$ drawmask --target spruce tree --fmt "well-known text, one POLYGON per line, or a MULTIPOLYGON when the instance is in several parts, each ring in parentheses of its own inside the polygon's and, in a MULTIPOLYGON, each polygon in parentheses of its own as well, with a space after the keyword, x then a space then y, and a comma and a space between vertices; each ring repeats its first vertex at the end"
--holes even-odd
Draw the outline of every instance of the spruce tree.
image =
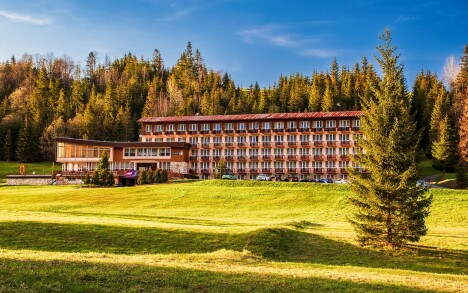
POLYGON ((107 185, 108 186, 113 185, 114 181, 113 180, 113 176, 112 172, 108 169, 109 167, 109 159, 107 151, 103 151, 101 155, 101 157, 98 163, 97 167, 94 171, 92 181, 93 184, 101 186, 107 185))
POLYGON ((415 183, 418 177, 419 137, 416 133, 416 125, 411 114, 410 100, 406 90, 402 64, 398 64, 399 55, 395 53, 396 48, 392 45, 390 33, 388 29, 378 38, 384 43, 377 47, 381 57, 375 57, 382 68, 383 76, 377 87, 372 87, 374 97, 363 104, 364 115, 361 119, 361 128, 365 138, 359 141, 364 150, 353 157, 353 163, 355 167, 362 166, 367 172, 360 173, 360 168, 349 170, 353 181, 352 185, 354 193, 348 198, 355 208, 354 216, 350 220, 356 230, 358 241, 363 245, 369 245, 379 247, 396 248, 400 247, 409 241, 418 241, 427 231, 425 220, 429 213, 429 208, 432 198, 426 195, 426 189, 417 187, 415 183))
POLYGON ((452 127, 448 116, 446 115, 442 122, 441 122, 439 135, 437 140, 434 141, 432 145, 432 155, 435 160, 434 164, 436 168, 443 170, 444 172, 448 171, 452 171, 455 164, 456 144, 452 127))
POLYGON ((3 147, 3 159, 8 162, 12 160, 13 156, 12 136, 11 130, 12 129, 8 128, 3 147))

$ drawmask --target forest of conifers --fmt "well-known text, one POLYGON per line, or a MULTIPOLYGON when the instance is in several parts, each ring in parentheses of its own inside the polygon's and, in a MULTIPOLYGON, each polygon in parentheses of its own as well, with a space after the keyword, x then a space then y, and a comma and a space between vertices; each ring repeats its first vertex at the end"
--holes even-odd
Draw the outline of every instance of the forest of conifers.
MULTIPOLYGON (((57 59, 51 54, 44 56, 23 55, 18 61, 15 57, 0 63, 0 160, 38 161, 36 160, 54 160, 54 138, 58 136, 103 140, 129 141, 138 139, 139 128, 136 119, 147 116, 235 114, 240 113, 269 113, 360 110, 362 101, 370 98, 379 78, 372 64, 364 57, 360 63, 349 66, 340 66, 334 58, 327 72, 313 71, 311 77, 298 73, 280 77, 272 86, 263 89, 254 83, 248 88, 238 88, 228 73, 221 73, 208 68, 198 50, 194 52, 189 42, 174 66, 166 67, 159 51, 155 49, 151 59, 140 58, 130 53, 112 61, 106 56, 104 63, 98 63, 96 53, 90 52, 84 66, 77 65, 68 55, 57 59)), ((461 59, 461 71, 448 89, 434 73, 421 71, 407 89, 412 98, 413 110, 422 137, 421 146, 427 156, 431 156, 434 143, 440 140, 440 133, 446 127, 456 136, 460 111, 460 95, 456 85, 465 84, 468 70, 468 51, 465 47, 464 55, 461 59)), ((452 145, 456 149, 456 137, 452 145)))

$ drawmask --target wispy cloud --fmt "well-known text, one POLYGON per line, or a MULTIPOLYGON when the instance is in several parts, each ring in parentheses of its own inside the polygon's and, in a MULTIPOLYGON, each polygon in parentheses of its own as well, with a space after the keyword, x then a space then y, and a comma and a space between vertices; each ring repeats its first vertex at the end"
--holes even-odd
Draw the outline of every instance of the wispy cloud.
POLYGON ((175 9, 175 10, 171 12, 162 19, 164 21, 168 22, 172 22, 180 20, 186 17, 192 13, 195 9, 195 7, 189 7, 187 8, 175 9))
MULTIPOLYGON (((255 43, 261 42, 272 46, 285 48, 291 50, 297 54, 307 56, 321 58, 329 58, 337 55, 339 51, 322 48, 317 44, 321 42, 319 38, 311 36, 302 36, 290 32, 290 27, 294 24, 267 24, 269 25, 258 26, 238 32, 238 35, 247 43, 255 43)), ((329 21, 320 21, 320 24, 329 24, 334 23, 329 21)), ((316 23, 308 23, 312 25, 316 23)))
POLYGON ((270 44, 275 46, 286 47, 290 47, 288 48, 294 47, 298 45, 298 43, 292 36, 279 32, 280 28, 274 25, 267 25, 263 26, 260 26, 245 30, 238 33, 242 38, 246 42, 252 43, 258 41, 270 44))
POLYGON ((19 22, 28 23, 36 25, 48 25, 52 23, 51 19, 47 17, 41 17, 33 16, 25 14, 20 14, 15 12, 3 10, 0 10, 0 17, 2 17, 6 18, 15 22, 19 22))
POLYGON ((414 16, 402 15, 398 15, 396 18, 396 23, 403 23, 408 21, 412 21, 417 19, 418 18, 414 16))
POLYGON ((334 50, 320 49, 305 49, 299 52, 299 53, 304 56, 316 57, 321 58, 326 58, 333 57, 338 55, 338 52, 334 50))

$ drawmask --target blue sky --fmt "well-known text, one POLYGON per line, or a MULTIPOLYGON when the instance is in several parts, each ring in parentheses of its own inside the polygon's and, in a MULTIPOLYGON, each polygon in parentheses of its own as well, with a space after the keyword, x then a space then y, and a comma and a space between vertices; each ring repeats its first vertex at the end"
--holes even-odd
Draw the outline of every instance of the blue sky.
POLYGON ((335 1, 291 0, 287 1, 261 0, 113 0, 75 0, 0 0, 0 59, 5 60, 14 55, 18 58, 25 52, 32 54, 44 54, 52 52, 56 56, 69 55, 78 63, 82 63, 90 51, 98 51, 98 61, 103 62, 106 55, 113 59, 129 52, 150 59, 154 48, 160 50, 167 66, 173 66, 189 41, 200 50, 208 67, 217 71, 228 72, 238 84, 244 87, 257 81, 261 86, 273 85, 280 75, 298 72, 309 75, 315 70, 327 71, 334 56, 340 65, 352 66, 365 56, 375 64, 374 56, 379 34, 387 27, 391 29, 394 42, 402 56, 409 87, 415 76, 422 69, 440 74, 447 57, 453 54, 458 60, 468 39, 468 1, 335 1))

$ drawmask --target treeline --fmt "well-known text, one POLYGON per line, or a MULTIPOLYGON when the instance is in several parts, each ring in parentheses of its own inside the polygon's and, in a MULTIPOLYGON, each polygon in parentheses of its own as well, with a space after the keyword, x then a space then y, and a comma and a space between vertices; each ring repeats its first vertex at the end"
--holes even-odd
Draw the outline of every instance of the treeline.
MULTIPOLYGON (((310 77, 298 73, 282 77, 270 87, 260 88, 257 83, 244 90, 237 86, 228 73, 220 73, 207 67, 200 52, 192 49, 190 41, 174 66, 166 67, 159 51, 155 49, 151 59, 140 58, 130 53, 113 61, 106 57, 103 63, 98 63, 96 53, 92 52, 88 55, 85 66, 78 65, 68 56, 57 58, 52 55, 40 56, 24 55, 19 61, 14 58, 0 63, 0 160, 36 161, 45 159, 54 160, 54 137, 59 136, 104 140, 132 141, 138 138, 139 127, 136 121, 139 117, 152 116, 199 115, 323 111, 360 110, 362 101, 372 98, 372 87, 378 86, 380 78, 366 58, 351 67, 339 66, 335 58, 328 72, 314 71, 310 77)), ((412 89, 415 115, 418 121, 418 127, 423 136, 421 144, 427 155, 432 156, 434 142, 441 141, 446 124, 455 145, 460 110, 455 109, 455 100, 459 86, 454 82, 449 92, 435 74, 421 72, 416 78, 412 89)), ((462 67, 467 68, 466 55, 462 58, 462 67)))

